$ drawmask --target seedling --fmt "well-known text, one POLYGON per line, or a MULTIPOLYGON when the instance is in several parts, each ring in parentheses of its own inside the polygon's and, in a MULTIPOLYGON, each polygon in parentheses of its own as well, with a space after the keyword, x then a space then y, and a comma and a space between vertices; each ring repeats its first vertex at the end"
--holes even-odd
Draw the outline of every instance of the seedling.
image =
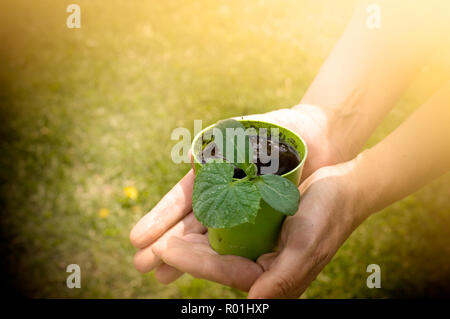
POLYGON ((249 136, 246 134, 244 126, 238 121, 230 119, 218 122, 215 127, 221 134, 222 139, 214 141, 223 157, 219 158, 209 159, 196 173, 193 192, 193 209, 195 217, 205 226, 211 228, 231 228, 246 223, 254 223, 261 206, 261 200, 277 211, 288 216, 294 215, 298 208, 300 196, 297 186, 289 180, 281 176, 273 174, 258 175, 259 170, 256 164, 252 162, 253 156, 253 150, 249 136), (239 179, 234 177, 236 169, 244 172, 244 176, 239 179))

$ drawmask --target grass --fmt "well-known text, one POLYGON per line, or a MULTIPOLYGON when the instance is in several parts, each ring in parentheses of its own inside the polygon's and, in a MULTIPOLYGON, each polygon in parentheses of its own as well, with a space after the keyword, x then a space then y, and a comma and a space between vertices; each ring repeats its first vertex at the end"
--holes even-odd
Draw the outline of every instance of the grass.
MULTIPOLYGON (((345 26, 355 1, 252 1, 76 1, 81 7, 82 29, 69 29, 65 27, 67 1, 41 1, 37 3, 17 0, 0 3, 0 111, 2 122, 0 129, 0 179, 2 239, 0 246, 6 280, 22 294, 33 297, 80 298, 240 298, 246 295, 233 289, 186 275, 171 285, 165 286, 157 282, 152 274, 141 275, 131 266, 134 249, 127 239, 130 229, 142 215, 152 208, 189 168, 186 164, 176 165, 170 161, 170 149, 176 143, 169 138, 175 127, 186 127, 193 131, 193 119, 203 119, 204 127, 220 119, 243 114, 258 113, 293 105, 298 102, 345 26), (82 273, 82 289, 68 289, 65 285, 67 264, 79 263, 82 273), (138 192, 134 200, 123 192, 126 187, 138 192)), ((382 298, 450 295, 450 180, 448 175, 367 220, 349 239, 303 296, 309 298, 382 298), (382 269, 382 289, 368 289, 365 284, 367 264, 378 263, 382 269)), ((427 66, 368 142, 368 147, 382 139, 431 94, 442 82, 449 70, 438 57, 427 66)))

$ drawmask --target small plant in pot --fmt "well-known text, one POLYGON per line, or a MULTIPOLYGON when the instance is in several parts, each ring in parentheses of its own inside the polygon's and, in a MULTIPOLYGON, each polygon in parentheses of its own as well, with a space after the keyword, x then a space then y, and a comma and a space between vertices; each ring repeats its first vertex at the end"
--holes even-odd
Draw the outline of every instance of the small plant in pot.
POLYGON ((255 260, 262 254, 270 252, 275 249, 282 224, 286 216, 294 215, 298 208, 300 197, 298 187, 307 153, 306 145, 301 137, 288 129, 278 125, 262 121, 240 120, 223 120, 203 130, 195 138, 192 145, 192 151, 196 176, 193 193, 193 211, 195 216, 208 230, 208 237, 211 247, 220 254, 236 255, 255 260))

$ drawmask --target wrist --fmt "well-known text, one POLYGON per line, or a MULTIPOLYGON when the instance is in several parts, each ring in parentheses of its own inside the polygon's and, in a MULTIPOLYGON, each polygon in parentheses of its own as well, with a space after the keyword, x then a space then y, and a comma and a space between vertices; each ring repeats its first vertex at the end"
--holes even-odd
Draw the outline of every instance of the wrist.
POLYGON ((380 181, 380 175, 377 171, 377 166, 375 168, 371 159, 370 149, 362 152, 352 160, 346 163, 350 168, 347 175, 348 181, 348 186, 350 190, 356 197, 356 209, 360 218, 365 219, 378 210, 379 203, 379 199, 383 197, 381 193, 384 188, 380 181))

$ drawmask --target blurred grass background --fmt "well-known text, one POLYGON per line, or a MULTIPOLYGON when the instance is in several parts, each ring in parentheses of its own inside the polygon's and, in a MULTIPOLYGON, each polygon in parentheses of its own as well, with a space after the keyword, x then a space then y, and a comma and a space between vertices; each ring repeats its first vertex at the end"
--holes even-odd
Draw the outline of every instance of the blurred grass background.
MULTIPOLYGON (((0 154, 1 253, 4 259, 2 269, 9 283, 24 295, 33 297, 150 298, 241 298, 245 293, 186 275, 169 286, 160 285, 151 274, 140 275, 133 267, 132 258, 135 250, 128 241, 129 230, 141 216, 154 206, 188 169, 188 165, 174 165, 170 159, 170 150, 176 142, 170 140, 170 132, 177 127, 186 127, 193 131, 193 119, 202 119, 205 126, 223 118, 244 114, 257 113, 294 105, 298 102, 345 26, 352 13, 355 1, 218 1, 99 1, 78 0, 81 10, 82 29, 68 29, 66 8, 72 1, 39 1, 9 0, 0 2, 0 154), (68 289, 65 284, 67 264, 80 264, 82 272, 82 289, 68 289)), ((333 298, 450 296, 450 179, 448 175, 370 218, 350 237, 335 257, 304 294, 308 298, 333 298), (372 263, 380 264, 382 271, 382 289, 366 288, 366 266, 372 263)), ((438 54, 424 69, 366 145, 371 146, 388 134, 448 78, 450 67, 442 55, 438 54)))

